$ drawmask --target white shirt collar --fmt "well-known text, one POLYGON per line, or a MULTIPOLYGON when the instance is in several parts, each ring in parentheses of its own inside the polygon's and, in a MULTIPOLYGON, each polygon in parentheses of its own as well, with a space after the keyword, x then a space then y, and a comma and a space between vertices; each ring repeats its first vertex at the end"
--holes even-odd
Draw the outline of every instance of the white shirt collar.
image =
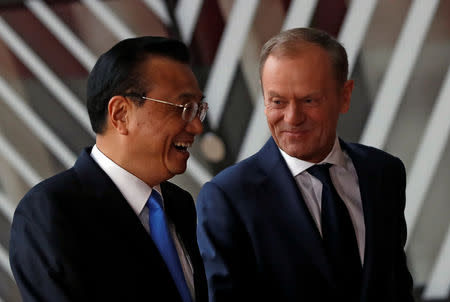
MULTIPOLYGON (((281 154, 286 162, 289 169, 294 177, 299 174, 303 172, 315 164, 315 163, 304 161, 295 157, 290 156, 285 152, 279 148, 281 154)), ((334 165, 340 166, 346 168, 346 161, 345 156, 340 146, 339 141, 337 135, 332 149, 325 159, 317 164, 326 163, 330 163, 334 165)))
MULTIPOLYGON (((139 215, 143 209, 151 193, 152 188, 134 175, 118 165, 99 150, 96 145, 94 145, 91 152, 91 156, 111 179, 125 198, 137 215, 139 215)), ((156 189, 162 197, 160 185, 157 185, 152 189, 156 189)))

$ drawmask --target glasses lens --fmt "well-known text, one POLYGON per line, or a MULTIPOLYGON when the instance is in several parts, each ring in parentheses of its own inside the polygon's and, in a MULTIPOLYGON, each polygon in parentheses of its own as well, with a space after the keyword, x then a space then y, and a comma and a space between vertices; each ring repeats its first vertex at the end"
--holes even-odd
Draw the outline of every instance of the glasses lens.
POLYGON ((198 114, 200 121, 203 121, 206 115, 208 108, 208 104, 206 102, 202 102, 199 107, 199 112, 198 114))
POLYGON ((183 112, 182 117, 183 120, 188 122, 192 121, 195 117, 197 113, 198 109, 198 104, 194 102, 190 102, 185 104, 183 112))

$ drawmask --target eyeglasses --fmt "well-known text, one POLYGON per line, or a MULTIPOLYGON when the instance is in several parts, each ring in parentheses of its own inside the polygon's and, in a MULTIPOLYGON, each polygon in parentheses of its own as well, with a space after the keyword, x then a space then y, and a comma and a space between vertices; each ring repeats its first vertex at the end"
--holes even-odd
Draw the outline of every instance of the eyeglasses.
POLYGON ((152 98, 143 96, 138 94, 131 93, 123 95, 125 97, 134 97, 139 98, 143 100, 147 100, 156 102, 169 105, 178 107, 183 109, 182 115, 182 119, 187 122, 191 122, 197 115, 201 122, 205 117, 208 110, 208 103, 203 101, 199 103, 191 101, 183 105, 170 102, 152 98))

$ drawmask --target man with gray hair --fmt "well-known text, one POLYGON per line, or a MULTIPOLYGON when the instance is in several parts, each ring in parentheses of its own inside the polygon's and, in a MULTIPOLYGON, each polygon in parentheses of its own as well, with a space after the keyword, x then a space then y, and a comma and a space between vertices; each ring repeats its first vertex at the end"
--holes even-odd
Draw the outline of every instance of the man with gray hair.
POLYGON ((407 266, 404 248, 406 240, 406 225, 404 217, 406 174, 401 160, 380 150, 363 145, 344 142, 336 133, 339 116, 349 110, 353 81, 347 79, 348 67, 346 51, 338 42, 325 32, 310 28, 298 28, 282 32, 268 41, 263 47, 260 59, 260 75, 264 98, 265 113, 272 136, 259 152, 220 173, 202 188, 197 200, 198 224, 198 238, 207 276, 210 301, 412 301, 412 279, 407 266))

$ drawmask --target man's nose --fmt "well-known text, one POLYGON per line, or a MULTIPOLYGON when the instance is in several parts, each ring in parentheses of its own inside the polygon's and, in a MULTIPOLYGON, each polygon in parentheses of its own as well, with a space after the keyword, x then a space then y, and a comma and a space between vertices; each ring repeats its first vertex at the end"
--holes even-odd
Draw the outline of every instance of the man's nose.
POLYGON ((285 111, 284 120, 288 123, 292 125, 297 125, 301 123, 304 120, 305 116, 301 105, 294 101, 293 101, 286 107, 285 111))
POLYGON ((196 116, 192 121, 188 122, 187 121, 186 130, 187 131, 196 135, 201 134, 203 131, 203 125, 198 116, 196 116))

